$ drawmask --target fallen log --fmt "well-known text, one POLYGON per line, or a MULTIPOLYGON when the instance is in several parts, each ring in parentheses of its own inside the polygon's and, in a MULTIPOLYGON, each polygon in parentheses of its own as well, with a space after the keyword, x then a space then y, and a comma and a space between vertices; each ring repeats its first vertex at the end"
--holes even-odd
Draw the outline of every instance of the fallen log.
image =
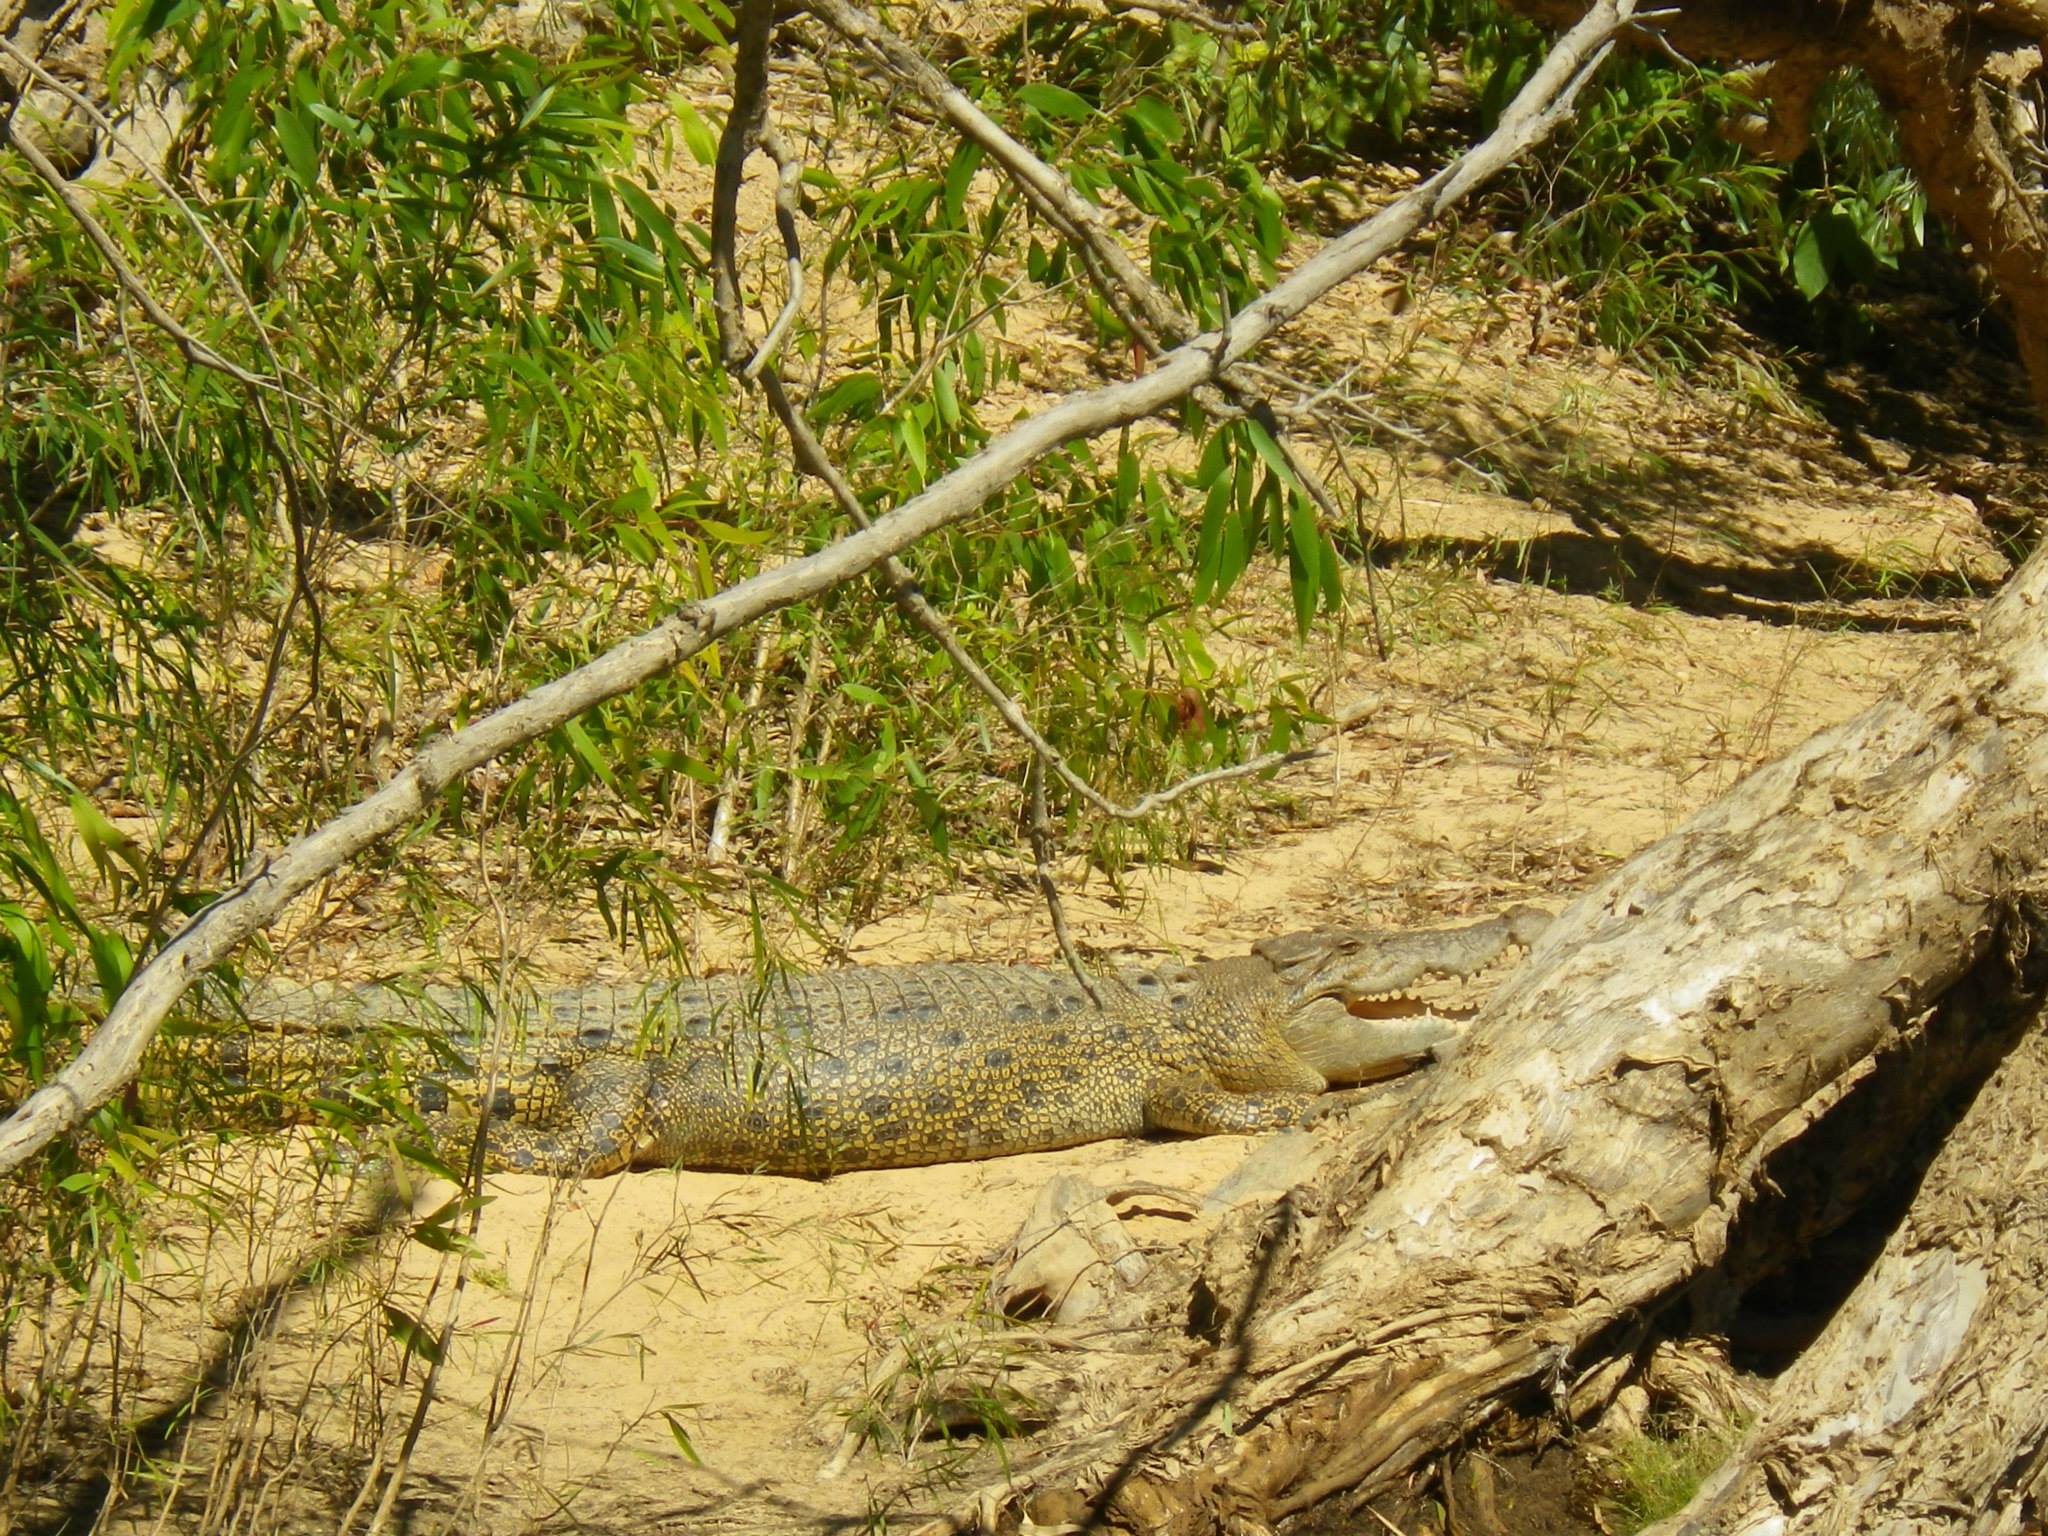
MULTIPOLYGON (((2035 556, 1986 610, 1976 636, 1902 692, 1771 764, 1610 877, 1562 916, 1395 1127, 1364 1130, 1260 1222, 1240 1225, 1212 1250, 1197 1290, 1215 1300, 1171 1367, 1147 1373, 1106 1357, 1101 1378, 1122 1383, 1119 1405, 1060 1453, 1020 1473, 1006 1494, 1033 1520, 1087 1514, 1134 1528, 1184 1532, 1258 1529, 1338 1496, 1359 1500, 1383 1489, 1505 1407, 1547 1397, 1567 1416, 1597 1411, 1616 1337, 1724 1264, 1731 1232, 1768 1186, 1772 1162, 1827 1125, 1858 1092, 1902 1064, 1935 1086, 1963 1082, 2010 1041, 2010 1018, 1993 1009, 1935 1006, 1974 970, 1987 997, 2011 986, 1978 967, 2000 966, 2020 881, 2044 853, 2039 801, 2048 777, 2048 561, 2035 556)), ((1906 1116, 1858 1138, 1864 1174, 1902 1157, 1915 1125, 1906 1116)))

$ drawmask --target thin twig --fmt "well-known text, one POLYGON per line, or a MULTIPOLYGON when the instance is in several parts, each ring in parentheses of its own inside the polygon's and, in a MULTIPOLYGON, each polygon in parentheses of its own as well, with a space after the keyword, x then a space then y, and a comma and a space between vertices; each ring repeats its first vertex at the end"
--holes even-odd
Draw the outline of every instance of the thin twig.
POLYGON ((1261 35, 1258 27, 1249 23, 1227 21, 1202 5, 1185 3, 1181 0, 1105 0, 1106 7, 1114 13, 1142 11, 1170 20, 1176 20, 1223 38, 1256 39, 1261 35))
POLYGON ((1033 849, 1036 879, 1047 908, 1060 953, 1091 1003, 1100 1009, 1104 1003, 1093 977, 1084 965, 1070 933, 1055 870, 1056 840, 1047 805, 1043 759, 1035 754, 1028 760, 1026 772, 1030 814, 1026 829, 1033 849))
MULTIPOLYGON (((746 160, 757 140, 766 112, 767 52, 774 25, 774 0, 744 0, 738 9, 734 36, 735 56, 732 101, 715 157, 711 228, 714 311, 719 329, 722 355, 729 370, 743 374, 753 363, 755 350, 747 337, 738 270, 738 201, 746 160)), ((794 237, 794 230, 785 231, 785 242, 794 237)))
POLYGON ((804 270, 797 222, 801 168, 800 162, 764 111, 758 134, 759 145, 772 156, 776 165, 775 217, 784 244, 787 292, 783 307, 755 353, 742 370, 742 377, 753 382, 772 363, 799 311, 804 298, 804 270))
MULTIPOLYGON (((713 864, 723 863, 729 844, 733 807, 741 788, 741 776, 737 767, 726 777, 714 807, 705 850, 706 862, 713 864)), ((758 712, 766 688, 772 628, 764 624, 757 634, 751 662, 751 671, 742 714, 742 723, 750 723, 758 712)))

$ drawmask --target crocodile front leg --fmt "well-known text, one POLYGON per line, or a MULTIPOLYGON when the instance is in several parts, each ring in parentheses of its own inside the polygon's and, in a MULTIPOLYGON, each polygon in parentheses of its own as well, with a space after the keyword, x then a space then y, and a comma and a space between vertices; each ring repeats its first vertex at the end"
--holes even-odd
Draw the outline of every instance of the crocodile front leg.
POLYGON ((1193 1073, 1163 1079, 1148 1090, 1144 1104, 1145 1129, 1195 1135, 1251 1134, 1297 1126, 1325 1111, 1320 1093, 1287 1091, 1230 1092, 1193 1073))
POLYGON ((486 1131, 486 1165, 498 1170, 566 1177, 600 1177, 635 1166, 651 1115, 649 1063, 620 1053, 599 1050, 568 1063, 545 1063, 498 1089, 490 1106, 486 1131))

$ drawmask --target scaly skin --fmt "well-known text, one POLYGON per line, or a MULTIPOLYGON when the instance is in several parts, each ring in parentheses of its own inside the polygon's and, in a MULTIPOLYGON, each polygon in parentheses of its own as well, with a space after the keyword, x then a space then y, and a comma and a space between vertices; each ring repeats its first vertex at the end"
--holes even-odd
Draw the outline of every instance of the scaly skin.
POLYGON ((640 1058, 621 1048, 616 1027, 587 1022, 575 1047, 515 1079, 493 1097, 487 1160, 500 1169, 595 1176, 631 1167, 672 1166, 810 1175, 988 1157, 1162 1131, 1201 1134, 1262 1131, 1310 1119, 1328 1086, 1369 1079, 1410 1065, 1457 1028, 1440 1017, 1356 1019, 1345 1008, 1434 975, 1469 975, 1539 934, 1545 915, 1526 907, 1486 923, 1431 933, 1298 935, 1270 942, 1249 958, 1098 977, 1099 1008, 1064 971, 961 965, 860 968, 752 985, 729 979, 648 992, 667 1051, 640 1058))

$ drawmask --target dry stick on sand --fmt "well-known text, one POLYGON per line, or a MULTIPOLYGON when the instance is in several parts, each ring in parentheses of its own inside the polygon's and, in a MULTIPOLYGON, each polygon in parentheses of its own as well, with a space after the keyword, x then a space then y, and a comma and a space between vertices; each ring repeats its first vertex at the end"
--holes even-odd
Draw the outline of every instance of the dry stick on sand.
POLYGON ((1234 314, 1221 330, 1197 337, 1170 352, 1145 376, 1072 393, 1011 428, 923 491, 874 521, 808 556, 774 566, 679 610, 597 658, 421 750, 376 792, 253 866, 234 888, 195 918, 142 969, 79 1056, 0 1124, 0 1173, 18 1167, 53 1138, 78 1125, 130 1081, 166 1012, 199 975, 222 960, 328 872, 429 813, 450 784, 604 701, 620 696, 771 612, 815 597, 876 567, 934 532, 964 520, 1044 458, 1068 444, 1147 418, 1217 377, 1342 283, 1364 271, 1554 131, 1634 10, 1634 0, 1598 0, 1583 20, 1564 34, 1484 141, 1371 217, 1325 243, 1293 272, 1234 314))

